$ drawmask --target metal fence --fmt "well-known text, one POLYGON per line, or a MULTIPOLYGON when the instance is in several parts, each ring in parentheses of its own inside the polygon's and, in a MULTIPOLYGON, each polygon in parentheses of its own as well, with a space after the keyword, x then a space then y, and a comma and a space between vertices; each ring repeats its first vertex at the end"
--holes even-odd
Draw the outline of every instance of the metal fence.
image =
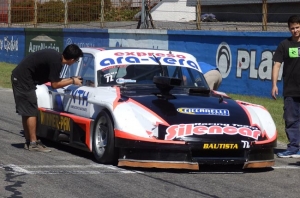
POLYGON ((0 27, 34 27, 73 28, 104 28, 133 29, 143 28, 144 29, 172 29, 195 30, 245 31, 287 31, 286 16, 292 14, 291 9, 293 8, 298 9, 294 5, 285 1, 285 4, 278 5, 283 12, 277 13, 275 5, 268 4, 266 0, 262 0, 260 4, 250 5, 229 6, 223 5, 221 7, 217 5, 201 5, 201 0, 193 0, 196 5, 187 7, 189 0, 168 1, 160 0, 0 0, 0 27), (272 9, 268 13, 268 8, 273 8, 276 12, 272 13, 272 9), (253 9, 249 9, 249 6, 253 6, 253 9))

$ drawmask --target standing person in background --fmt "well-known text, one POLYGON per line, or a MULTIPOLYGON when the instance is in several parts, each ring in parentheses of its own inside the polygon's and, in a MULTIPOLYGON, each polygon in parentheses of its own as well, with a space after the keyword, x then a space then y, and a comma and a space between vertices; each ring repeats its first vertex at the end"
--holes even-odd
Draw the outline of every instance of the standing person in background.
POLYGON ((222 81, 222 76, 220 72, 216 66, 211 65, 204 62, 198 62, 206 80, 211 90, 217 90, 219 87, 222 81))
POLYGON ((25 142, 24 148, 29 151, 50 152, 51 150, 49 149, 38 140, 36 136, 36 130, 38 110, 37 97, 35 91, 36 85, 51 82, 52 88, 57 89, 72 84, 81 85, 82 81, 80 77, 75 77, 64 79, 60 79, 60 72, 65 64, 70 65, 78 61, 79 58, 83 56, 81 49, 76 44, 71 44, 65 48, 62 54, 52 49, 45 49, 37 51, 25 57, 12 72, 11 80, 17 113, 22 116, 22 122, 24 130, 25 142))
POLYGON ((285 129, 287 137, 289 141, 286 151, 277 153, 277 156, 283 158, 293 157, 294 158, 300 158, 299 144, 300 140, 300 16, 294 15, 288 18, 288 27, 290 32, 292 36, 280 42, 277 48, 273 57, 274 64, 272 72, 272 90, 271 94, 275 101, 278 94, 277 80, 282 63, 284 63, 282 76, 283 78, 283 86, 284 108, 284 112, 283 117, 285 121, 285 129))

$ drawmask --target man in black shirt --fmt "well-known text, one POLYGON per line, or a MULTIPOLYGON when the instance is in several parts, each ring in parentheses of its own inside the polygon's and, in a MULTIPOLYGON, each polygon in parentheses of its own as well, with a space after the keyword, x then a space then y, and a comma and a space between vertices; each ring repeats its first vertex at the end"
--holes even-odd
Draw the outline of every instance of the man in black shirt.
POLYGON ((287 150, 283 152, 277 153, 278 157, 286 158, 290 157, 295 158, 300 158, 299 144, 300 142, 300 16, 294 15, 288 19, 288 26, 292 36, 282 41, 278 46, 273 57, 274 64, 272 74, 272 96, 275 100, 278 93, 277 81, 280 69, 282 63, 284 63, 282 76, 283 78, 283 86, 284 108, 285 131, 289 142, 287 145, 287 150))
POLYGON ((65 48, 62 54, 52 49, 46 49, 35 52, 25 57, 12 72, 11 80, 16 106, 16 112, 22 116, 22 122, 24 130, 24 134, 26 142, 24 148, 30 151, 50 152, 52 150, 49 149, 38 140, 36 136, 36 129, 38 109, 37 98, 35 91, 36 85, 51 82, 52 88, 56 89, 72 84, 81 85, 82 81, 80 77, 75 77, 63 79, 60 78, 60 72, 65 64, 69 65, 69 66, 78 61, 79 58, 83 56, 81 49, 76 44, 71 44, 65 48))

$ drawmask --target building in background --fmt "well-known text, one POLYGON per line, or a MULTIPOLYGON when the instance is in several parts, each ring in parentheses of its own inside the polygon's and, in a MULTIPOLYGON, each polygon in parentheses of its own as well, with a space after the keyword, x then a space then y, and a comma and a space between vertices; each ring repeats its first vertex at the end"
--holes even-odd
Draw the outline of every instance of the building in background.
MULTIPOLYGON (((196 6, 199 1, 201 4, 201 14, 209 14, 211 13, 215 15, 218 21, 231 22, 262 22, 262 4, 264 0, 162 0, 152 9, 151 13, 154 20, 169 21, 192 21, 196 20, 196 6)), ((265 0, 267 3, 268 22, 286 22, 288 18, 291 14, 300 14, 299 10, 300 6, 300 0, 265 0)))

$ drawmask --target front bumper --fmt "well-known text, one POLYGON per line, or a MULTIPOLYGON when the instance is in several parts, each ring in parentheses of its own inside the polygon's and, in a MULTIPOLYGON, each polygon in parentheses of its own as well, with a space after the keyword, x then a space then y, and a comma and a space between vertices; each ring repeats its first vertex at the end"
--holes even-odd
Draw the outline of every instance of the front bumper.
POLYGON ((171 144, 158 144, 138 141, 129 143, 128 140, 116 140, 119 149, 119 166, 141 167, 148 168, 167 168, 182 169, 199 170, 199 166, 204 165, 216 164, 223 165, 235 164, 236 165, 243 165, 243 168, 264 168, 271 167, 275 164, 274 157, 274 153, 273 149, 276 145, 276 141, 265 145, 254 145, 246 149, 211 149, 209 150, 203 149, 203 143, 189 143, 181 145, 171 144), (120 144, 121 141, 124 144, 120 144))

